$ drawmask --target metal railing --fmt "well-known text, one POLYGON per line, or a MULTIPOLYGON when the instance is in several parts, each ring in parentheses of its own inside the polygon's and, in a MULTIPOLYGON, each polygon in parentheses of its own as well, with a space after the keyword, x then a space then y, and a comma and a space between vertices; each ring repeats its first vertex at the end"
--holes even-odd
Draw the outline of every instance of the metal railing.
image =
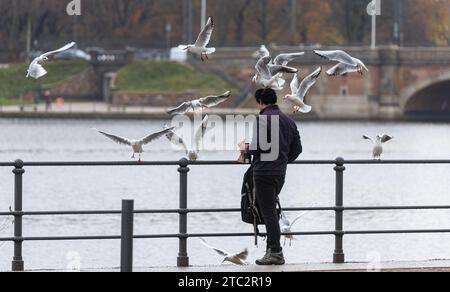
MULTIPOLYGON (((187 250, 188 239, 202 237, 252 237, 254 233, 204 233, 200 234, 188 233, 187 215, 194 213, 235 213, 240 212, 240 208, 206 209, 188 209, 188 190, 187 192, 189 166, 243 165, 233 161, 206 161, 190 162, 183 158, 179 162, 169 161, 135 163, 137 162, 25 162, 18 160, 12 163, 0 163, 0 167, 13 167, 14 181, 14 209, 7 212, 0 212, 0 217, 10 216, 14 217, 14 236, 0 238, 0 242, 14 242, 14 254, 12 262, 12 271, 24 271, 25 267, 22 251, 22 245, 24 241, 64 241, 87 240, 122 240, 121 271, 132 271, 133 239, 179 238, 179 248, 177 260, 177 267, 189 267, 189 256, 187 250), (179 209, 134 210, 133 201, 123 201, 122 210, 64 211, 23 211, 23 176, 25 172, 25 167, 75 167, 78 166, 88 167, 111 166, 132 166, 136 167, 155 166, 178 166, 179 180, 179 209), (64 216, 67 215, 122 215, 122 235, 94 236, 55 236, 27 237, 23 236, 23 216, 64 216), (133 218, 134 214, 179 214, 179 233, 172 234, 133 235, 133 218)), ((345 207, 344 202, 344 173, 346 169, 345 165, 423 165, 450 165, 450 160, 393 160, 377 161, 357 160, 345 161, 342 157, 335 160, 297 161, 292 164, 299 165, 332 165, 336 175, 335 198, 335 206, 329 207, 303 207, 285 208, 284 211, 335 211, 335 229, 330 231, 291 232, 282 235, 305 236, 330 235, 335 237, 335 245, 333 256, 333 263, 345 263, 345 258, 343 240, 345 235, 380 234, 409 234, 432 233, 450 233, 450 229, 385 230, 344 230, 344 211, 406 210, 449 210, 450 206, 373 206, 345 207)))

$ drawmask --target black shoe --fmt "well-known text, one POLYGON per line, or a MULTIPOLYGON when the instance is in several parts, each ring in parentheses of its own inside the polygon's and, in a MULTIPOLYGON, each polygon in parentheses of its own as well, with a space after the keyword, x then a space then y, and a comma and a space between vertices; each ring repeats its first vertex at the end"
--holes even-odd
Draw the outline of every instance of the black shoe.
POLYGON ((275 253, 270 252, 272 251, 267 251, 265 256, 261 259, 260 260, 256 260, 256 265, 263 266, 280 265, 284 265, 285 263, 283 252, 275 253))

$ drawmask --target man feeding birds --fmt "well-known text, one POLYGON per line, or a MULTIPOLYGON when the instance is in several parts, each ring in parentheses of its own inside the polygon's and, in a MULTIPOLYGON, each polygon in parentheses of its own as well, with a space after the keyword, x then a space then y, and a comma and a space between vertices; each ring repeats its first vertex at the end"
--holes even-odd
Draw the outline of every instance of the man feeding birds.
POLYGON ((241 152, 249 154, 253 156, 253 178, 256 197, 256 202, 260 210, 267 232, 267 251, 265 256, 261 259, 256 261, 256 265, 284 265, 285 261, 281 245, 281 233, 278 215, 276 207, 277 203, 277 199, 283 187, 287 170, 287 165, 296 160, 302 152, 302 148, 300 135, 295 122, 281 111, 277 104, 277 96, 274 90, 270 89, 261 89, 256 92, 255 96, 260 114, 255 124, 253 131, 253 137, 249 146, 241 148, 241 152))

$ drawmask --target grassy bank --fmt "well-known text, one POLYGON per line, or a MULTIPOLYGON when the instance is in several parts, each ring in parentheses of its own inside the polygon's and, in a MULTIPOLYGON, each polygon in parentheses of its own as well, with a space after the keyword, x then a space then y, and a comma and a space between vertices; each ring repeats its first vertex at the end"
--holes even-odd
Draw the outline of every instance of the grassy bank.
POLYGON ((138 62, 125 67, 119 71, 117 82, 117 90, 121 92, 141 94, 182 94, 188 92, 194 92, 200 95, 220 94, 228 90, 235 92, 239 91, 228 83, 220 78, 203 73, 196 70, 187 65, 179 63, 167 61, 146 61, 144 62, 138 62))
POLYGON ((0 104, 11 104, 15 103, 15 98, 25 93, 38 91, 41 88, 43 88, 58 84, 67 80, 74 76, 79 74, 88 68, 89 64, 81 61, 59 61, 55 62, 50 62, 44 66, 49 73, 45 76, 37 80, 25 77, 27 73, 28 64, 13 64, 5 69, 0 69, 0 104))

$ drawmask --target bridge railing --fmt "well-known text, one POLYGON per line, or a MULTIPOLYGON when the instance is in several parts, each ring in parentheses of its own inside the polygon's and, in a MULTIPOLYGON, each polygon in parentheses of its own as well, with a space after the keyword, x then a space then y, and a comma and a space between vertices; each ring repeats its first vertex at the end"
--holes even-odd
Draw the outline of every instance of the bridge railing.
MULTIPOLYGON (((177 266, 182 267, 189 266, 189 257, 187 248, 188 238, 211 237, 252 237, 254 233, 188 233, 188 215, 194 213, 237 213, 242 211, 238 208, 206 209, 188 209, 188 174, 190 170, 189 166, 208 166, 243 165, 233 161, 207 161, 189 162, 186 158, 176 162, 172 161, 148 162, 137 163, 133 162, 24 162, 20 160, 10 163, 0 163, 0 167, 12 167, 14 176, 14 208, 8 212, 0 212, 0 217, 14 217, 14 237, 0 237, 0 242, 14 242, 14 253, 12 263, 12 271, 24 271, 25 267, 22 249, 24 241, 66 241, 89 240, 122 240, 121 271, 132 271, 133 239, 179 238, 179 247, 177 261, 177 266), (134 210, 133 201, 123 201, 122 210, 63 211, 23 211, 23 177, 26 167, 78 167, 76 166, 89 167, 111 166, 109 167, 124 166, 142 167, 149 166, 178 166, 179 180, 179 209, 134 210), (29 237, 23 236, 23 216, 65 216, 68 215, 122 215, 122 235, 92 236, 49 236, 29 237), (133 218, 133 214, 179 214, 179 232, 175 234, 165 234, 133 235, 133 218)), ((345 263, 345 258, 343 240, 345 235, 382 234, 450 233, 450 229, 421 229, 399 230, 344 230, 344 211, 412 210, 450 210, 450 205, 420 206, 359 206, 345 207, 344 202, 344 173, 346 169, 345 165, 417 165, 450 165, 450 160, 393 160, 377 161, 357 160, 345 161, 342 157, 334 160, 296 161, 294 165, 329 165, 333 167, 336 182, 335 191, 335 205, 327 207, 296 207, 284 208, 285 212, 298 211, 335 211, 335 230, 284 233, 283 235, 312 236, 326 235, 335 237, 335 245, 333 253, 333 263, 345 263)))

